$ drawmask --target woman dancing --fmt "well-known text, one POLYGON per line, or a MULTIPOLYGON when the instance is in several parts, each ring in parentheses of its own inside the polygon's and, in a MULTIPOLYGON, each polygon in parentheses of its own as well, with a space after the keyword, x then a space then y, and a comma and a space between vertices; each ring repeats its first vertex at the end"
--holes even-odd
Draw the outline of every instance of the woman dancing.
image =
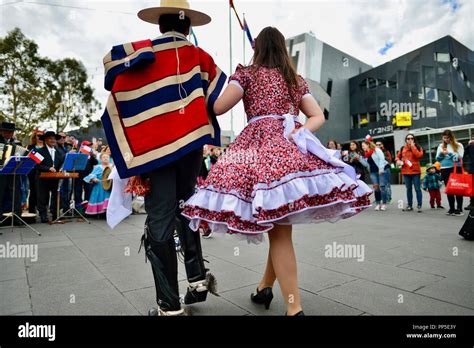
POLYGON ((277 278, 287 306, 287 315, 303 315, 297 279, 297 266, 292 240, 292 224, 326 221, 332 222, 355 215, 370 204, 369 196, 372 192, 367 185, 357 179, 353 168, 336 158, 336 151, 325 148, 312 133, 321 128, 324 122, 324 116, 303 78, 296 73, 286 49, 284 36, 274 27, 266 27, 256 38, 252 64, 247 67, 239 65, 224 92, 215 103, 214 110, 217 115, 227 112, 242 98, 249 123, 211 170, 207 178, 197 191, 184 205, 183 215, 189 218, 191 228, 197 231, 202 222, 207 222, 213 232, 224 232, 245 236, 251 241, 260 242, 267 231, 270 245, 265 272, 255 293, 250 296, 254 302, 264 304, 267 309, 273 297, 272 288, 277 278), (295 121, 300 109, 308 118, 304 125, 295 121))

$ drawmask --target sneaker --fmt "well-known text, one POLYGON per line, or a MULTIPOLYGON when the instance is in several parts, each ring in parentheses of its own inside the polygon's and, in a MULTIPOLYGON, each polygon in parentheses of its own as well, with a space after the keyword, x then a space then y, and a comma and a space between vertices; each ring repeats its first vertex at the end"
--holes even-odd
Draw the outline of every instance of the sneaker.
POLYGON ((473 205, 469 205, 465 207, 465 208, 463 209, 468 211, 474 209, 474 206, 473 205))
POLYGON ((455 210, 453 209, 449 209, 447 213, 445 214, 449 216, 454 216, 454 214, 455 210))
POLYGON ((379 205, 378 203, 375 208, 375 211, 380 211, 381 207, 380 203, 379 205))
POLYGON ((432 204, 431 209, 435 209, 435 206, 433 205, 432 204))
POLYGON ((463 210, 455 210, 453 215, 456 216, 462 216, 465 214, 461 211, 463 210))
POLYGON ((437 207, 437 209, 444 209, 442 210, 446 209, 444 207, 440 205, 440 206, 437 207))
POLYGON ((413 208, 410 206, 405 207, 407 208, 402 209, 402 211, 413 211, 413 208))
POLYGON ((382 204, 380 210, 382 211, 386 211, 387 208, 385 204, 382 204))
POLYGON ((417 212, 420 213, 422 212, 422 207, 421 206, 417 206, 417 212))

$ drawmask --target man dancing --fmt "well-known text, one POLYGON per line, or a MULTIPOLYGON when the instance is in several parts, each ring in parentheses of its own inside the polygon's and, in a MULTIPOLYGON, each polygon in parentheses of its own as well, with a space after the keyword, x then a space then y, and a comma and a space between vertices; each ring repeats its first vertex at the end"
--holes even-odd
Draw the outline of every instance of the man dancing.
POLYGON ((139 175, 141 180, 130 180, 130 182, 146 182, 145 208, 148 215, 145 224, 145 232, 142 238, 147 258, 151 264, 155 282, 158 310, 150 310, 149 315, 180 315, 184 313, 180 303, 177 275, 177 258, 173 233, 177 229, 184 254, 184 261, 189 285, 184 300, 185 305, 205 301, 208 292, 214 292, 215 281, 204 266, 199 233, 195 233, 189 228, 187 219, 181 215, 182 205, 194 192, 202 160, 202 147, 206 144, 220 145, 220 130, 212 107, 225 82, 226 77, 206 52, 190 43, 186 38, 190 31, 190 27, 208 24, 212 18, 201 12, 191 10, 187 1, 162 0, 160 7, 148 8, 139 12, 138 17, 147 22, 158 25, 163 35, 153 40, 147 40, 115 46, 104 58, 105 72, 105 86, 111 93, 102 120, 117 170, 122 179, 139 175))

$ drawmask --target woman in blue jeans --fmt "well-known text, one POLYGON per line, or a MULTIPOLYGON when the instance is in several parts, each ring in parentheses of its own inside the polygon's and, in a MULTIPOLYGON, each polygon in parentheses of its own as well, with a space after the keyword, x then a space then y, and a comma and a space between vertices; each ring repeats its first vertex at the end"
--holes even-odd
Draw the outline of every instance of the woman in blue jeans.
POLYGON ((376 204, 375 211, 385 211, 387 202, 386 185, 386 177, 385 173, 390 167, 382 151, 370 140, 362 141, 362 149, 364 152, 364 158, 359 160, 369 169, 371 180, 373 185, 375 196, 376 204))
POLYGON ((401 167, 401 171, 407 192, 407 207, 402 211, 413 211, 413 196, 412 187, 416 188, 415 189, 417 201, 417 210, 420 214, 422 211, 422 206, 421 175, 420 159, 423 155, 423 150, 421 146, 417 144, 414 134, 410 133, 406 135, 405 142, 407 143, 402 147, 397 155, 396 160, 397 165, 401 167))

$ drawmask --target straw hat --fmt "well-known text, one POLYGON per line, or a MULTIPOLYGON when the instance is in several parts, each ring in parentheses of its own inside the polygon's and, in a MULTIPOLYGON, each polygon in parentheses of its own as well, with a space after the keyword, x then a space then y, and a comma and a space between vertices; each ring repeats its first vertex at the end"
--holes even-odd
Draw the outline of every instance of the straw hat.
POLYGON ((164 14, 183 14, 190 19, 192 26, 199 26, 207 24, 212 20, 209 16, 202 12, 190 9, 190 3, 186 0, 161 0, 160 7, 153 7, 144 9, 138 12, 138 17, 144 21, 154 24, 158 24, 159 17, 164 14))

